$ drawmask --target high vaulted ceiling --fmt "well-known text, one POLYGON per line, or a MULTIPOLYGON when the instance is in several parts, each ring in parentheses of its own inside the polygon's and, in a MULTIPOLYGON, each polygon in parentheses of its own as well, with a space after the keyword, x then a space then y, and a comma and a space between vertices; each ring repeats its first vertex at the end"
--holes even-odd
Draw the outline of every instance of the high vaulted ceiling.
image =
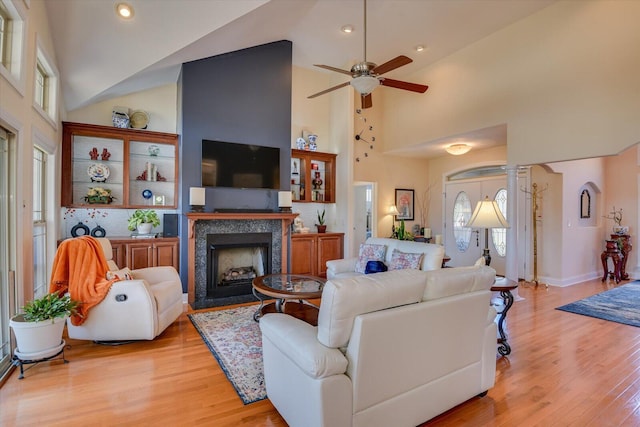
MULTIPOLYGON (((364 0, 126 0, 136 10, 133 19, 126 21, 116 17, 115 6, 123 0, 45 0, 60 73, 63 96, 68 111, 102 100, 177 81, 181 63, 284 39, 292 41, 294 65, 305 67, 322 64, 345 68, 364 59, 363 19, 364 15, 364 0), (354 30, 350 35, 339 30, 346 24, 352 25, 354 30)), ((397 78, 424 67, 550 4, 555 0, 367 0, 367 60, 380 64, 400 54, 410 56, 415 62, 390 73, 389 77, 397 78), (427 48, 419 53, 413 48, 422 44, 427 48)))

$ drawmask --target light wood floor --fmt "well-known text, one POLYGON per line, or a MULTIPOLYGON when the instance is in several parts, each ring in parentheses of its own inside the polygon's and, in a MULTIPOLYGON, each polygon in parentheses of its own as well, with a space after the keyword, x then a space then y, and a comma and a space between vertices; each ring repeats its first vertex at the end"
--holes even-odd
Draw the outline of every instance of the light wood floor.
MULTIPOLYGON (((282 426, 286 425, 268 400, 244 406, 190 321, 184 314, 156 340, 115 347, 106 347, 87 342, 70 340, 71 348, 65 352, 70 364, 55 362, 36 365, 19 381, 17 370, 0 389, 0 426, 88 426, 138 425, 171 426, 193 425, 222 426, 282 426)), ((559 306, 602 291, 612 286, 596 280, 565 288, 523 286, 518 292, 526 299, 515 303, 509 315, 507 328, 513 351, 510 356, 496 359, 497 369, 496 386, 483 398, 475 398, 428 422, 424 426, 597 426, 640 425, 640 337, 638 328, 555 310, 559 306)))

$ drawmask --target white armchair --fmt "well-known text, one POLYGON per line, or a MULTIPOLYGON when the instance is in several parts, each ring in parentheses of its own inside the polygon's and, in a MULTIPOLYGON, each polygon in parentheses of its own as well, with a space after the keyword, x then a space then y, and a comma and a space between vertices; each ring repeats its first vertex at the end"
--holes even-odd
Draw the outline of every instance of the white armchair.
MULTIPOLYGON (((173 267, 164 266, 130 270, 133 280, 121 280, 113 283, 105 299, 91 309, 87 318, 81 325, 75 326, 67 320, 69 338, 102 341, 152 340, 161 333, 180 316, 184 309, 182 298, 182 287, 179 275, 173 267)), ((117 271, 118 267, 113 260, 113 255, 110 241, 105 238, 97 238, 103 249, 110 271, 117 271)))

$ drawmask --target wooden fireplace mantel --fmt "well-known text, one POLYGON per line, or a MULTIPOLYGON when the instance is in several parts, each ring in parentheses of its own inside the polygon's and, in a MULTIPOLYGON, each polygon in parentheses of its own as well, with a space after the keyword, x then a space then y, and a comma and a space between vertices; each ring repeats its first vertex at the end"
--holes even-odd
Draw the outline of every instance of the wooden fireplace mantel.
POLYGON ((253 212, 236 212, 232 213, 185 213, 188 220, 188 302, 192 306, 195 300, 195 249, 196 245, 195 238, 195 225, 197 221, 224 220, 281 220, 282 239, 281 270, 284 272, 288 271, 288 246, 290 225, 298 215, 297 213, 285 212, 251 213, 253 212))

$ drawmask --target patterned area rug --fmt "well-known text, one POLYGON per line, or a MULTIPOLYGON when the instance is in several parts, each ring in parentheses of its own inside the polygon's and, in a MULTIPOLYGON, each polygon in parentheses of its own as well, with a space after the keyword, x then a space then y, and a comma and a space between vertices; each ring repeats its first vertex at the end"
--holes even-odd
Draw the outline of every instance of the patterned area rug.
POLYGON ((264 382, 261 335, 258 323, 252 319, 257 306, 246 306, 230 309, 189 314, 189 318, 202 337, 245 405, 267 398, 264 382))
POLYGON ((557 308, 557 309, 569 312, 616 322, 637 327, 640 327, 640 281, 635 281, 630 283, 595 295, 557 308))

